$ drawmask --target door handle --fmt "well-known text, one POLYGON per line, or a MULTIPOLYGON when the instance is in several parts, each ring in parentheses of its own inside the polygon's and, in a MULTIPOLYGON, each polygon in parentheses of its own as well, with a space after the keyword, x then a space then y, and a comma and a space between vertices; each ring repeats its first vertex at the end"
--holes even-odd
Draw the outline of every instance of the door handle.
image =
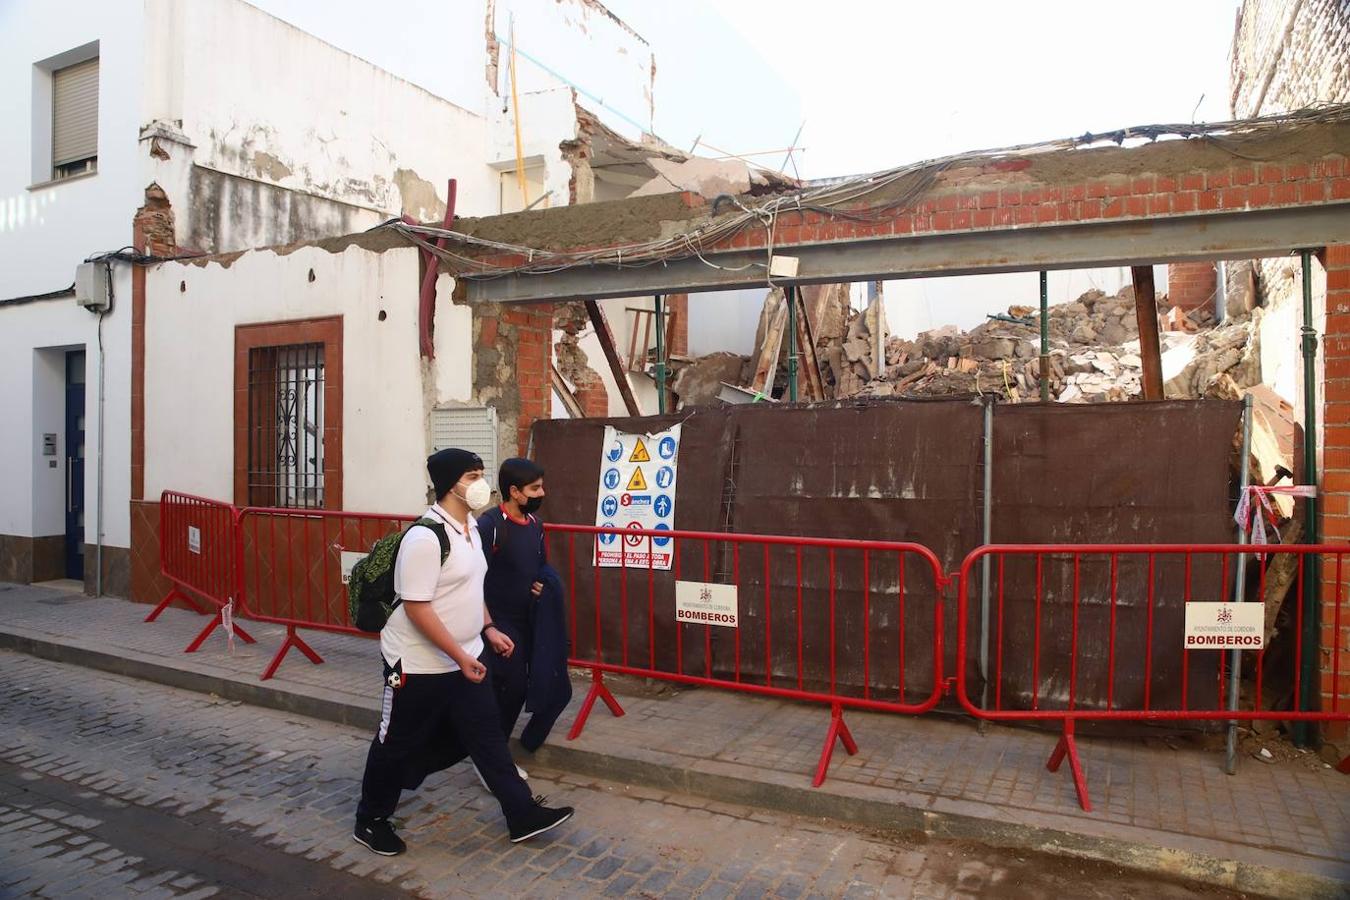
POLYGON ((75 458, 68 455, 67 460, 67 508, 66 512, 73 515, 73 469, 75 458))

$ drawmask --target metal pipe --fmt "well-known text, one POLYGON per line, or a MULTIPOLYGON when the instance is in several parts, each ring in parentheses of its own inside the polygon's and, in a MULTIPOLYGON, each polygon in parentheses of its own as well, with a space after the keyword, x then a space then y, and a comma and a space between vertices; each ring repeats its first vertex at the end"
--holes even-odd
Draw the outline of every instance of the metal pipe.
POLYGON ((1040 300, 1040 400, 1047 403, 1050 399, 1050 368, 1048 318, 1048 272, 1043 270, 1039 274, 1040 300))
POLYGON ((667 410, 667 379, 665 355, 664 325, 664 299, 662 295, 656 295, 654 299, 655 307, 656 337, 656 357, 655 366, 658 400, 658 414, 665 414, 667 410))
POLYGON ((1225 322, 1226 316, 1226 262, 1221 260, 1216 263, 1216 288, 1215 292, 1216 302, 1215 315, 1216 323, 1221 325, 1225 322))
MULTIPOLYGON (((1239 478, 1239 502, 1246 495, 1250 479, 1250 460, 1253 400, 1250 393, 1243 398, 1242 435, 1239 478)), ((1234 711, 1238 708, 1241 668, 1241 650, 1231 650, 1227 699, 1229 711, 1234 711)), ((1228 775, 1236 774, 1236 764, 1238 725, 1237 720, 1229 720, 1227 732, 1225 770, 1228 775)), ((1235 603, 1245 602, 1246 585, 1247 553, 1238 553, 1235 567, 1235 603)), ((1249 542, 1248 522, 1241 522, 1239 526, 1238 543, 1245 546, 1249 542)))
MULTIPOLYGON (((992 436, 993 422, 993 396, 986 396, 984 402, 983 431, 983 510, 982 537, 984 546, 992 543, 992 472, 993 450, 992 436)), ((986 554, 982 560, 981 595, 981 630, 979 663, 982 681, 982 708, 987 708, 989 687, 988 666, 989 646, 990 582, 990 555, 986 554)), ((958 666, 964 664, 958 660, 958 666)))
MULTIPOLYGON (((1317 433, 1316 428, 1316 377, 1315 364, 1318 340, 1313 324, 1312 281, 1312 251, 1304 248, 1300 252, 1302 272, 1303 323, 1301 328, 1304 390, 1303 465, 1304 483, 1315 487, 1318 482, 1316 464, 1317 433)), ((1319 560, 1310 554, 1303 557, 1303 623, 1301 671, 1301 697, 1295 699, 1300 710, 1312 710, 1317 700, 1320 687, 1317 677, 1317 665, 1320 655, 1320 591, 1319 560)), ((1318 502, 1315 496, 1304 500, 1304 542, 1317 545, 1320 538, 1318 526, 1318 502)), ((1304 747, 1317 741, 1317 728, 1313 723, 1297 722, 1294 726, 1295 746, 1304 747)))
POLYGON ((788 310, 788 392, 790 401, 795 403, 798 399, 798 351, 797 338, 798 316, 798 290, 796 286, 789 285, 785 289, 785 300, 788 310))

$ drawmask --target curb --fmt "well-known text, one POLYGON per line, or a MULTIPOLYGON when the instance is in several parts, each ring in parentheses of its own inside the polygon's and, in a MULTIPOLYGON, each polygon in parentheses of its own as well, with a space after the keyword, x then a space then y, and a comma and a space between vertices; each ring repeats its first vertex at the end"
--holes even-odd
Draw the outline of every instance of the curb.
MULTIPOLYGON (((790 814, 820 818, 895 833, 961 841, 1107 863, 1136 873, 1194 881, 1279 900, 1329 900, 1346 897, 1347 884, 1331 877, 1274 866, 1243 862, 1215 855, 998 820, 960 812, 931 810, 728 775, 681 768, 547 743, 532 756, 547 768, 790 814)), ((122 655, 0 630, 0 647, 43 659, 70 664, 353 727, 373 729, 379 720, 376 709, 173 667, 149 657, 122 650, 122 655)))

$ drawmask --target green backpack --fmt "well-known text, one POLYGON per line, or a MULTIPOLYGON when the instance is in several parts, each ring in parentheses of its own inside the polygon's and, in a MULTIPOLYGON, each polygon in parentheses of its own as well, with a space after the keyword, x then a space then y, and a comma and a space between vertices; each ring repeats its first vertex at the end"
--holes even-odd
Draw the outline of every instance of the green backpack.
POLYGON ((436 534, 440 547, 440 557, 442 566, 450 554, 450 542, 444 525, 436 519, 425 517, 413 523, 405 531, 392 533, 378 540, 367 555, 353 565, 347 587, 350 619, 363 632, 379 633, 401 601, 394 593, 394 576, 397 554, 402 541, 414 527, 425 526, 436 534))

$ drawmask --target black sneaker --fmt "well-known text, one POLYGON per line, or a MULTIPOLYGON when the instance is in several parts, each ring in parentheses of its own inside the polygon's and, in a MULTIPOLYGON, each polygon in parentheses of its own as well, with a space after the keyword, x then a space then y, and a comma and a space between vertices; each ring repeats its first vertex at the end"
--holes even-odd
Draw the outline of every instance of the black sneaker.
POLYGON ((550 830, 571 818, 574 813, 573 807, 551 808, 544 806, 545 797, 535 797, 533 805, 509 823, 510 839, 512 843, 522 842, 550 830))
POLYGON ((406 843, 399 837, 386 819, 377 819, 364 823, 358 821, 353 833, 353 839, 377 854, 385 856, 396 856, 406 851, 406 843))

